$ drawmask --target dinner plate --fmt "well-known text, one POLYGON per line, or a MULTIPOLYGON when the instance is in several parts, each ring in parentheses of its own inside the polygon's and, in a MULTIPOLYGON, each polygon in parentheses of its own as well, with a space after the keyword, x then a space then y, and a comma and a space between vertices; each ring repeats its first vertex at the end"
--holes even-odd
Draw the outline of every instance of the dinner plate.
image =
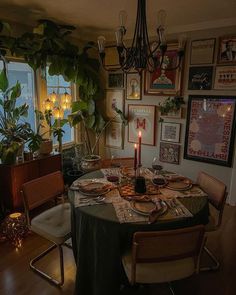
POLYGON ((152 179, 152 183, 156 186, 157 186, 161 187, 166 186, 167 182, 168 183, 166 179, 163 177, 155 177, 153 178, 152 179))
POLYGON ((81 184, 77 184, 78 188, 78 191, 82 194, 88 196, 92 196, 92 197, 100 195, 103 195, 110 191, 110 185, 102 182, 88 182, 90 183, 81 184))
POLYGON ((192 183, 188 182, 190 181, 183 180, 181 181, 173 181, 168 183, 166 187, 169 189, 178 191, 182 191, 190 189, 192 187, 192 183))
POLYGON ((156 209, 156 205, 155 203, 151 201, 147 202, 137 201, 131 201, 130 206, 131 204, 131 209, 135 212, 142 215, 149 216, 152 211, 156 209))

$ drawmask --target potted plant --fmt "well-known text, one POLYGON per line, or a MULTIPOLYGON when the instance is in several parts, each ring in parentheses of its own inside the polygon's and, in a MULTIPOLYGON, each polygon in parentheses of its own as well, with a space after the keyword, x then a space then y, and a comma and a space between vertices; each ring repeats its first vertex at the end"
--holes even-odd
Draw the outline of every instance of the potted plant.
POLYGON ((74 126, 80 122, 81 122, 84 130, 83 137, 84 135, 84 142, 86 146, 87 154, 83 159, 82 157, 81 165, 81 169, 86 172, 89 171, 96 170, 100 168, 101 161, 101 157, 96 154, 96 149, 98 145, 100 139, 103 133, 106 128, 116 117, 120 117, 122 121, 126 126, 127 120, 121 110, 115 108, 116 114, 114 117, 108 120, 105 120, 102 115, 99 111, 99 107, 96 105, 98 102, 92 99, 88 99, 90 100, 85 100, 77 101, 72 104, 72 113, 68 119, 71 125, 74 126), (92 136, 94 140, 92 142, 92 136))
POLYGON ((17 107, 16 104, 17 99, 21 94, 21 85, 17 82, 13 87, 9 87, 9 84, 7 76, 6 63, 7 63, 4 57, 0 55, 0 59, 3 60, 3 64, 4 66, 2 71, 0 74, 0 93, 2 97, 0 100, 1 109, 0 112, 0 133, 1 137, 0 144, 0 157, 3 164, 15 164, 17 155, 22 148, 23 144, 27 141, 29 135, 32 131, 30 125, 22 120, 23 117, 27 117, 28 113, 28 106, 26 103, 17 107))

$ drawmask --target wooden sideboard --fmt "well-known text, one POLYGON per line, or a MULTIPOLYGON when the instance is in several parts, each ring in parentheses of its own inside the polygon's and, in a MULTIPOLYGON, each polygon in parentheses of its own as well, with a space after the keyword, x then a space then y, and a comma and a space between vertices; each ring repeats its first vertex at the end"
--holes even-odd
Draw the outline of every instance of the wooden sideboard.
POLYGON ((4 206, 10 211, 18 209, 23 209, 23 202, 22 197, 20 192, 23 183, 42 176, 62 169, 62 162, 60 154, 53 154, 46 156, 37 158, 33 160, 20 163, 13 165, 0 165, 0 198, 2 198, 4 206))

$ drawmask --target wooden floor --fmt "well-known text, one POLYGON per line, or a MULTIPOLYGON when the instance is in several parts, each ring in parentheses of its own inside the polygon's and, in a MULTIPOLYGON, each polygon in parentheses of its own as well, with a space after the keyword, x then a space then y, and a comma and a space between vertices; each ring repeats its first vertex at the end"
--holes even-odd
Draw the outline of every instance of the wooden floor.
MULTIPOLYGON (((6 242, 0 244, 0 295, 50 295, 63 294, 72 295, 73 293, 75 270, 76 270, 72 253, 72 250, 65 247, 65 285, 60 289, 53 286, 29 269, 29 260, 48 247, 49 243, 35 234, 31 234, 24 240, 22 248, 16 252, 13 246, 6 242)), ((197 276, 193 277, 173 283, 176 294, 183 295, 204 295, 208 294, 213 295, 236 295, 236 207, 226 206, 222 227, 217 233, 212 233, 208 240, 208 245, 220 259, 222 263, 219 271, 215 272, 201 273, 197 276)), ((37 264, 55 275, 59 274, 58 256, 56 250, 37 264)), ((165 284, 151 286, 151 295, 169 295, 170 291, 165 284)), ((147 290, 144 287, 139 289, 126 289, 122 292, 124 295, 135 294, 142 295, 147 294, 147 290)), ((85 294, 77 294, 80 295, 87 295, 85 294)))

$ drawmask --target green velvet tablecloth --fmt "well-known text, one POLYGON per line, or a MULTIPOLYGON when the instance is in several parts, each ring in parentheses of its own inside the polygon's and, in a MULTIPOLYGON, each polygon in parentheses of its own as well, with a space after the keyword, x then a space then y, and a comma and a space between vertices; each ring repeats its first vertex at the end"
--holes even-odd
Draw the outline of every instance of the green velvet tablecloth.
MULTIPOLYGON (((192 213, 193 217, 189 218, 185 218, 169 221, 158 221, 153 224, 139 224, 132 223, 119 224, 115 211, 112 204, 105 204, 74 208, 73 203, 74 194, 71 190, 69 195, 72 205, 72 238, 73 250, 77 268, 74 295, 112 295, 119 294, 120 285, 125 279, 125 275, 122 266, 121 257, 124 252, 131 244, 133 233, 137 231, 143 231, 164 230, 180 228, 191 226, 198 224, 206 224, 208 221, 208 203, 206 197, 185 198, 180 200, 192 213)), ((85 175, 80 178, 98 178, 103 176, 99 170, 85 175)))

